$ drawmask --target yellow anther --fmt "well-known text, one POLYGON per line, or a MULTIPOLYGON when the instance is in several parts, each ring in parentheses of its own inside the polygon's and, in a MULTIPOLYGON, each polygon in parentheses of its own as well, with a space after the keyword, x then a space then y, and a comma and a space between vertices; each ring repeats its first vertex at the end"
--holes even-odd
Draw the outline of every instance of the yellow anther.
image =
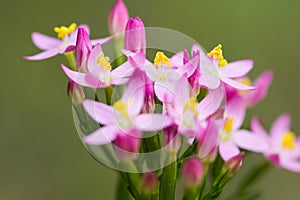
POLYGON ((76 23, 72 23, 69 27, 64 26, 56 27, 55 26, 54 31, 58 34, 57 37, 59 38, 63 38, 67 35, 72 33, 76 28, 77 27, 76 23))
POLYGON ((287 131, 282 137, 282 148, 292 150, 296 149, 295 148, 295 143, 296 137, 294 133, 290 131, 287 131))
POLYGON ((214 59, 218 59, 219 61, 219 67, 223 67, 227 65, 227 62, 225 58, 224 60, 222 49, 222 45, 220 44, 218 44, 214 49, 207 54, 209 57, 213 57, 214 59))
POLYGON ((229 117, 226 121, 223 128, 225 131, 229 133, 232 132, 233 127, 234 117, 229 117))
POLYGON ((162 66, 164 64, 168 66, 172 66, 172 64, 170 62, 168 57, 163 54, 165 53, 161 52, 157 52, 156 55, 155 59, 154 60, 154 65, 155 67, 162 66))
POLYGON ((113 108, 114 108, 120 112, 124 117, 128 117, 129 114, 128 113, 127 108, 128 106, 123 100, 119 100, 113 104, 113 108))
POLYGON ((190 109, 196 116, 200 114, 199 113, 196 109, 196 108, 198 104, 196 100, 196 97, 192 96, 188 102, 187 101, 184 107, 184 111, 183 109, 184 112, 188 110, 186 109, 190 109))
POLYGON ((112 70, 112 66, 110 64, 110 58, 108 56, 104 56, 104 55, 102 51, 97 58, 96 63, 100 65, 101 69, 104 72, 107 68, 110 72, 112 70))

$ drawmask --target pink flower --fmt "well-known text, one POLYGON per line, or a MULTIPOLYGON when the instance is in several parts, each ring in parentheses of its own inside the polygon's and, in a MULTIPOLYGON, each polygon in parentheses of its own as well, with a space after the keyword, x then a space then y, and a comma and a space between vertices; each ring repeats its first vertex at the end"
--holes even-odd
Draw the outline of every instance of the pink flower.
MULTIPOLYGON (((241 91, 234 88, 228 85, 227 84, 225 88, 226 90, 226 99, 229 101, 234 95, 238 95, 242 98, 245 103, 246 107, 251 107, 255 105, 261 101, 266 95, 273 78, 273 73, 271 70, 267 70, 269 71, 266 71, 262 74, 254 81, 253 85, 255 88, 255 90, 247 91, 241 91)), ((235 80, 246 85, 251 85, 251 81, 248 77, 244 76, 246 77, 242 77, 235 79, 235 80)))
MULTIPOLYGON (((69 78, 75 82, 80 85, 89 87, 94 88, 104 88, 110 85, 120 85, 125 83, 128 81, 128 77, 133 70, 133 67, 127 62, 113 70, 111 65, 109 57, 105 56, 103 52, 100 44, 97 44, 92 50, 89 55, 85 54, 81 54, 87 59, 85 70, 81 70, 84 72, 78 72, 71 70, 66 66, 62 65, 62 69, 69 78)), ((81 46, 84 48, 85 49, 85 46, 81 46)), ((87 51, 83 50, 81 51, 87 51)))
POLYGON ((144 25, 142 21, 139 17, 135 17, 137 18, 130 18, 127 23, 125 31, 124 42, 124 46, 126 50, 137 53, 146 53, 145 49, 146 47, 146 40, 145 29, 144 25))
POLYGON ((182 172, 182 176, 186 184, 190 187, 196 186, 200 184, 203 179, 205 171, 204 173, 204 167, 200 160, 196 158, 191 158, 184 163, 183 162, 182 172))
POLYGON ((192 48, 192 51, 200 51, 200 78, 199 82, 201 86, 206 87, 212 89, 218 88, 221 83, 222 82, 240 90, 252 90, 256 88, 249 86, 240 83, 234 80, 234 78, 241 77, 245 75, 252 69, 253 65, 253 60, 243 60, 232 62, 227 64, 227 61, 223 57, 222 52, 221 45, 219 45, 212 50, 207 56, 201 48, 195 44, 192 48))
POLYGON ((278 117, 271 127, 270 134, 267 134, 265 130, 261 125, 257 118, 253 118, 251 124, 251 129, 255 134, 268 148, 263 152, 267 159, 275 165, 295 172, 300 172, 300 137, 296 137, 294 133, 290 131, 290 126, 291 120, 289 115, 284 114, 278 117))
POLYGON ((110 12, 108 22, 109 32, 110 30, 111 35, 114 35, 119 33, 124 32, 126 24, 129 18, 128 13, 128 11, 123 1, 121 0, 117 0, 110 12))
MULTIPOLYGON (((24 58, 28 60, 41 60, 49 58, 59 54, 63 54, 70 51, 74 50, 77 38, 78 33, 77 35, 78 28, 76 28, 76 24, 74 23, 67 27, 63 26, 59 27, 55 27, 55 32, 59 33, 58 34, 58 38, 54 38, 37 32, 33 32, 32 35, 32 40, 36 47, 37 47, 42 50, 44 51, 40 53, 32 56, 25 56, 24 58)), ((109 37, 107 38, 92 40, 92 44, 94 45, 98 43, 102 44, 110 40, 111 38, 109 37)), ((85 25, 78 26, 84 28, 88 33, 90 28, 86 25, 85 25)))
POLYGON ((109 106, 103 103, 90 100, 85 100, 83 105, 88 114, 97 122, 104 125, 103 127, 97 130, 84 138, 84 142, 88 144, 95 145, 100 145, 108 143, 115 140, 119 134, 126 134, 130 135, 134 137, 140 137, 142 131, 155 131, 160 130, 167 126, 171 125, 171 120, 165 115, 156 113, 152 114, 140 114, 142 107, 144 103, 144 82, 143 77, 140 70, 136 70, 131 77, 121 99, 113 104, 113 106, 109 106))
POLYGON ((234 156, 239 155, 240 151, 238 147, 248 150, 256 152, 264 152, 267 147, 263 141, 253 133, 249 131, 245 130, 239 130, 243 122, 245 114, 245 108, 243 100, 238 96, 233 97, 226 105, 225 110, 225 123, 222 132, 220 136, 219 150, 221 157, 225 160, 227 160, 234 156))

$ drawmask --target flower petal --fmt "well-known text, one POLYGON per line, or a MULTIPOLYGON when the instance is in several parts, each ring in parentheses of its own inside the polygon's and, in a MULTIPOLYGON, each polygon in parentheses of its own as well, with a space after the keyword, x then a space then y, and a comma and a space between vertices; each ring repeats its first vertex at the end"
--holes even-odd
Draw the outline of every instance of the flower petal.
POLYGON ((236 145, 232 142, 220 142, 219 147, 219 151, 220 155, 222 158, 222 159, 226 161, 240 153, 240 151, 236 145))
POLYGON ((245 85, 238 82, 229 78, 222 77, 221 80, 225 83, 237 89, 242 90, 253 90, 256 88, 254 87, 245 85))
POLYGON ((105 126, 102 128, 98 129, 89 135, 84 137, 84 140, 83 138, 84 143, 92 145, 103 145, 111 142, 115 140, 116 139, 118 132, 118 128, 113 125, 108 125, 110 126, 105 126))
POLYGON ((56 38, 50 37, 46 35, 37 32, 33 32, 31 36, 32 38, 33 43, 39 48, 43 50, 48 50, 56 48, 62 44, 62 41, 56 38))
POLYGON ((100 73, 102 73, 101 70, 101 68, 99 64, 97 64, 97 60, 99 55, 102 51, 101 44, 97 44, 92 50, 89 56, 87 64, 88 65, 87 68, 88 66, 88 71, 94 75, 94 76, 99 77, 100 73))
POLYGON ((145 131, 157 131, 163 129, 163 128, 171 125, 172 121, 168 116, 160 114, 155 113, 153 114, 141 114, 135 117, 134 119, 134 123, 136 127, 140 130, 145 131))
POLYGON ((97 122, 105 125, 113 123, 114 121, 115 116, 114 115, 114 110, 112 107, 100 102, 97 102, 93 100, 85 100, 83 103, 84 108, 87 113, 97 122))
POLYGON ((275 120, 275 121, 272 126, 270 131, 271 137, 275 139, 275 140, 279 140, 282 136, 287 131, 290 129, 291 119, 289 115, 288 114, 284 114, 280 116, 275 120))
POLYGON ((262 153, 267 151, 268 149, 268 145, 265 141, 264 138, 259 137, 259 135, 254 134, 249 131, 245 130, 240 130, 233 133, 232 134, 234 140, 237 145, 242 148, 248 150, 255 152, 260 152, 262 153))
POLYGON ((234 78, 241 77, 247 74, 253 67, 253 61, 251 60, 240 60, 238 61, 232 62, 221 68, 219 70, 222 77, 234 78))
POLYGON ((108 37, 106 37, 104 38, 91 40, 92 45, 94 46, 98 44, 103 44, 109 41, 114 37, 110 36, 108 37))
POLYGON ((243 101, 241 97, 237 95, 234 96, 234 97, 229 100, 231 101, 226 102, 225 109, 225 116, 228 117, 233 117, 233 130, 235 130, 239 129, 242 124, 243 123, 246 111, 246 108, 243 101))
POLYGON ((38 54, 31 56, 25 56, 24 59, 29 60, 41 60, 49 58, 54 56, 58 54, 59 54, 59 50, 57 49, 49 49, 51 50, 47 50, 38 54))

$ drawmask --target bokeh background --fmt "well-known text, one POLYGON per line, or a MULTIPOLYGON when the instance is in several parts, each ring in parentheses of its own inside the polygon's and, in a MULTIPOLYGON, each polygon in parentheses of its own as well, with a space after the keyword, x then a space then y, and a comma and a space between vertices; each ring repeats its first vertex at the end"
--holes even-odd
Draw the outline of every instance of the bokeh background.
MULTIPOLYGON (((67 79, 59 66, 65 59, 61 56, 44 61, 32 62, 23 60, 22 56, 37 53, 39 50, 33 46, 30 37, 31 31, 37 31, 54 36, 53 27, 59 25, 67 25, 73 22, 89 24, 92 30, 92 38, 107 36, 107 18, 114 1, 108 0, 70 1, 13 0, 2 2, 0 12, 1 31, 0 44, 1 82, 0 125, 1 130, 0 149, 0 200, 61 200, 76 200, 113 199, 117 175, 110 170, 101 166, 89 156, 83 147, 77 135, 73 122, 71 107, 66 95, 66 89, 67 79)), ((273 69, 275 73, 275 78, 267 99, 250 112, 249 116, 256 115, 260 116, 265 122, 268 127, 274 119, 283 112, 289 112, 293 118, 293 124, 292 129, 297 133, 300 129, 300 103, 299 86, 300 58, 299 54, 300 36, 299 11, 300 1, 290 0, 226 0, 207 1, 201 0, 150 0, 125 0, 132 17, 140 15, 146 26, 170 28, 186 34, 198 41, 204 48, 210 49, 219 43, 223 43, 226 59, 231 60, 251 58, 255 61, 255 69, 249 74, 253 78, 267 69, 273 69)), ((267 173, 258 183, 256 187, 264 191, 263 199, 288 199, 295 200, 300 199, 299 187, 300 183, 300 175, 280 169, 274 168, 267 173)), ((227 187, 228 191, 234 189, 234 185, 227 187)), ((256 162, 249 159, 248 163, 256 162)))

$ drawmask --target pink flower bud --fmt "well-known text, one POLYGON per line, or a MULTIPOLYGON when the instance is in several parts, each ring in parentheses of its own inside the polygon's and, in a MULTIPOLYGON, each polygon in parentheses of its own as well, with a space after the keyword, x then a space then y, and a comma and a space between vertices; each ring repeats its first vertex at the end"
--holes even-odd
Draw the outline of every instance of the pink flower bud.
POLYGON ((68 96, 72 103, 74 104, 78 104, 83 103, 81 102, 85 99, 85 95, 81 87, 76 83, 72 80, 69 80, 68 84, 67 89, 68 96))
POLYGON ((175 124, 173 124, 169 126, 165 128, 164 127, 165 144, 166 146, 167 144, 167 149, 170 151, 178 151, 180 147, 180 142, 181 142, 179 133, 178 132, 178 126, 175 124))
POLYGON ((189 187, 191 187, 196 186, 200 184, 203 178, 204 174, 204 167, 200 160, 196 158, 190 158, 190 159, 186 161, 183 165, 182 170, 182 175, 184 180, 189 187))
POLYGON ((152 192, 156 189, 158 182, 158 180, 156 174, 153 172, 147 172, 149 173, 145 173, 142 177, 141 182, 142 190, 147 193, 152 192))
POLYGON ((224 166, 224 170, 230 170, 231 175, 232 174, 235 174, 238 170, 242 164, 242 160, 244 155, 244 152, 239 153, 238 155, 234 156, 225 162, 224 166))
POLYGON ((145 73, 144 72, 145 82, 144 88, 145 92, 144 101, 145 102, 143 106, 142 111, 145 113, 153 113, 155 109, 154 94, 154 83, 149 79, 145 73))
POLYGON ((89 56, 92 49, 92 45, 90 40, 89 35, 85 28, 81 27, 79 27, 78 30, 78 32, 76 44, 76 65, 77 69, 83 72, 86 72, 87 70, 87 61, 89 56))
MULTIPOLYGON (((132 160, 136 157, 136 153, 138 152, 140 145, 140 138, 127 134, 118 134, 117 137, 114 142, 115 146, 115 150, 117 155, 120 160, 126 162, 132 160)), ((138 135, 139 135, 138 130, 133 130, 135 129, 131 130, 131 134, 138 135)))
POLYGON ((121 0, 117 0, 117 1, 111 10, 109 17, 108 24, 111 35, 114 35, 125 31, 126 24, 129 18, 128 13, 128 11, 123 1, 121 0))
POLYGON ((124 45, 125 49, 137 53, 145 53, 146 43, 145 29, 144 25, 142 21, 139 17, 134 18, 136 19, 130 18, 128 21, 127 26, 126 24, 126 29, 124 41, 125 42, 124 45))

